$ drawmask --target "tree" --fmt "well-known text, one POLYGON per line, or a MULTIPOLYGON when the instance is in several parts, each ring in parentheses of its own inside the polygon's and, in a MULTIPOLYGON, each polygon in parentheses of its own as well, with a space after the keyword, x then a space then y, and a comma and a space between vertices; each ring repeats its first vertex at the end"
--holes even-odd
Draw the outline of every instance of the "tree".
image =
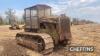
POLYGON ((9 9, 5 12, 6 16, 7 17, 5 18, 9 20, 9 24, 11 24, 15 22, 16 22, 16 20, 15 11, 13 9, 9 9))
POLYGON ((21 22, 21 24, 24 24, 26 19, 25 18, 25 14, 23 14, 21 22))
POLYGON ((0 25, 3 24, 3 20, 1 15, 0 18, 0 25))

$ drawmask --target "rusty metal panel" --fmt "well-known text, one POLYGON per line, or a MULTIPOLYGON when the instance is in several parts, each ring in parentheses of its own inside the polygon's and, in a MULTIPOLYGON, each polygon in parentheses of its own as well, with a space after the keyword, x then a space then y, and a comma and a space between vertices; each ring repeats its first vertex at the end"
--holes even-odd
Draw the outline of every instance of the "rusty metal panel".
POLYGON ((60 39, 61 41, 67 39, 71 39, 71 35, 70 26, 70 19, 64 15, 61 15, 60 19, 59 17, 59 23, 58 27, 59 25, 59 29, 60 39))

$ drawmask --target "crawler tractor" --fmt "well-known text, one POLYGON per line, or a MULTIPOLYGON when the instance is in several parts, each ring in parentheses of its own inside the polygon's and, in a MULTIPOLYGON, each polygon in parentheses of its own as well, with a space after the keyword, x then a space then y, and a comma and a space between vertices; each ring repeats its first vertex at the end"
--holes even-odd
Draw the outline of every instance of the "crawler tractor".
POLYGON ((16 40, 19 45, 27 47, 35 50, 41 53, 49 53, 53 51, 56 47, 60 45, 63 46, 67 46, 65 45, 70 44, 71 40, 71 36, 70 25, 70 21, 69 17, 68 17, 63 14, 59 16, 53 16, 51 11, 51 7, 47 5, 40 4, 27 8, 24 9, 25 13, 25 24, 24 31, 26 32, 21 32, 16 34, 16 40))

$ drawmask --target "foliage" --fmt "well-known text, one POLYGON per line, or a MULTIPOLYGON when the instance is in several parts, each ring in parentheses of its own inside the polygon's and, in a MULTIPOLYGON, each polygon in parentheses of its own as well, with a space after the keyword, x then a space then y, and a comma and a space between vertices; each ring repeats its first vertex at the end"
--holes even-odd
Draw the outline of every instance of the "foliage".
POLYGON ((4 24, 3 23, 3 20, 1 16, 0 17, 0 25, 4 24))
POLYGON ((85 24, 96 23, 94 22, 89 20, 83 19, 73 18, 72 23, 72 24, 76 25, 80 25, 85 24))
POLYGON ((9 24, 10 24, 15 21, 16 21, 15 11, 13 9, 9 9, 5 12, 6 16, 6 20, 7 18, 9 20, 9 24))

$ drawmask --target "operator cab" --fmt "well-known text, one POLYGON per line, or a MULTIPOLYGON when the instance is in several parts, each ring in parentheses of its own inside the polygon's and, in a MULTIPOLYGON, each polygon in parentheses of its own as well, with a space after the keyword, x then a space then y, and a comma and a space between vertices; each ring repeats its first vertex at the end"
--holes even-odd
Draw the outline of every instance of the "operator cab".
POLYGON ((34 30, 38 30, 40 28, 40 24, 39 20, 45 17, 46 19, 46 17, 50 17, 51 15, 51 7, 47 5, 39 4, 25 9, 24 8, 25 14, 25 30, 28 29, 29 30, 30 28, 30 31, 34 30))
POLYGON ((34 16, 38 16, 39 18, 44 17, 51 16, 51 7, 47 5, 38 4, 38 5, 33 6, 25 9, 26 14, 25 12, 26 16, 30 17, 31 15, 31 17, 34 16))

